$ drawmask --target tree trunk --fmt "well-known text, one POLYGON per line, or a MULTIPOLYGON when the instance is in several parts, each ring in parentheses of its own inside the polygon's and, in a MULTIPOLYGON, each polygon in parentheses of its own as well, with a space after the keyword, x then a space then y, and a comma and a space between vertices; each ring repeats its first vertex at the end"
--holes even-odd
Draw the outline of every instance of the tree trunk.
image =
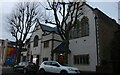
POLYGON ((18 43, 20 44, 16 45, 17 52, 16 53, 16 64, 18 64, 19 63, 21 58, 21 54, 22 46, 23 44, 18 43), (18 46, 18 47, 17 48, 17 46, 18 46))
POLYGON ((21 55, 21 52, 19 48, 17 52, 17 56, 16 61, 17 59, 17 65, 20 61, 21 55))
POLYGON ((68 60, 69 48, 69 40, 66 40, 65 43, 65 55, 64 59, 66 64, 68 64, 68 60))

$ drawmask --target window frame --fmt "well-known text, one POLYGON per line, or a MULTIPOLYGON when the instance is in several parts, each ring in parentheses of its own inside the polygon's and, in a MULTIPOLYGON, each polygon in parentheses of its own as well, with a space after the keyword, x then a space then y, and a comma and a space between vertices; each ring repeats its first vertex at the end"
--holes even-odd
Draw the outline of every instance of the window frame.
POLYGON ((78 18, 77 21, 77 22, 71 30, 70 29, 69 39, 74 39, 83 37, 88 36, 89 36, 89 32, 90 34, 89 29, 89 20, 87 16, 83 16, 80 22, 78 18))
POLYGON ((39 42, 39 38, 37 34, 34 38, 34 42, 33 47, 37 47, 39 42))
POLYGON ((74 63, 73 61, 74 65, 89 65, 90 63, 90 58, 89 54, 84 54, 82 55, 74 55, 73 57, 74 63))

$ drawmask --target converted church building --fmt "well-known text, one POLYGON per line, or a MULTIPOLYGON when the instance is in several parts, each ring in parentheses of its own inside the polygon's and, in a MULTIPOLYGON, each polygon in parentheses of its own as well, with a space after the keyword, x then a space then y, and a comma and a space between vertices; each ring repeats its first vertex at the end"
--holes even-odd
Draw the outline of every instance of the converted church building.
MULTIPOLYGON (((70 43, 69 48, 70 46, 70 51, 68 55, 68 64, 72 66, 77 67, 82 71, 96 71, 109 72, 113 72, 112 57, 111 59, 112 51, 111 53, 112 47, 112 41, 114 37, 114 33, 118 30, 118 24, 112 19, 98 9, 96 7, 95 9, 88 5, 89 4, 84 4, 81 8, 83 9, 79 12, 81 12, 84 14, 77 20, 77 24, 71 29, 70 39, 70 43)), ((38 22, 35 27, 34 31, 31 37, 30 38, 30 47, 28 52, 29 56, 29 61, 35 62, 37 64, 41 64, 42 61, 49 60, 58 60, 59 56, 63 55, 65 53, 61 50, 64 45, 57 31, 57 29, 52 27, 41 24, 38 20, 38 22)))

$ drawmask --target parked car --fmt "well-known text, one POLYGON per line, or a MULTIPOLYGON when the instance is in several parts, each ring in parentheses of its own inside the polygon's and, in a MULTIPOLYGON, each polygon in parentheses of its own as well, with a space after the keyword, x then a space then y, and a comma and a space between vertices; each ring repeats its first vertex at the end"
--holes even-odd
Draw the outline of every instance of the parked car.
POLYGON ((21 62, 17 65, 14 65, 13 70, 16 71, 20 71, 24 73, 33 72, 37 73, 35 72, 37 72, 39 67, 36 65, 34 64, 36 63, 26 62, 21 62))
POLYGON ((72 67, 67 66, 59 63, 60 62, 54 61, 46 61, 42 62, 42 63, 39 67, 39 73, 42 75, 46 73, 47 72, 52 73, 56 73, 62 75, 75 74, 73 75, 78 74, 80 74, 80 70, 78 68, 72 67))

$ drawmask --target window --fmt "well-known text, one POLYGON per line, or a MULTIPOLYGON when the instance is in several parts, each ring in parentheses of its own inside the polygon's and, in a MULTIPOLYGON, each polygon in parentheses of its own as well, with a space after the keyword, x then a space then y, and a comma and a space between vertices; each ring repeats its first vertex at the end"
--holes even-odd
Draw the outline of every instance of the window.
POLYGON ((74 58, 74 64, 77 65, 88 65, 89 63, 89 55, 87 54, 85 55, 75 55, 74 58))
POLYGON ((44 62, 45 65, 51 65, 51 62, 44 62))
POLYGON ((53 62, 52 61, 51 66, 54 66, 59 67, 61 65, 57 64, 59 63, 53 62))
POLYGON ((76 24, 74 26, 70 31, 70 37, 69 35, 70 39, 73 39, 81 37, 88 36, 89 34, 89 25, 88 21, 89 19, 85 16, 80 20, 82 21, 77 20, 76 24))
POLYGON ((77 21, 73 28, 71 29, 70 34, 70 39, 75 38, 79 38, 80 36, 80 30, 81 24, 79 20, 77 20, 77 21))
POLYGON ((89 29, 88 18, 85 16, 84 16, 81 21, 81 36, 83 37, 84 36, 88 36, 89 34, 89 29))
POLYGON ((37 47, 38 45, 39 37, 36 35, 34 39, 34 47, 37 47))
POLYGON ((49 46, 49 41, 44 41, 44 48, 50 47, 49 46))
POLYGON ((28 62, 23 62, 22 65, 24 66, 28 64, 28 62))
POLYGON ((21 62, 17 65, 22 66, 22 62, 21 62))

